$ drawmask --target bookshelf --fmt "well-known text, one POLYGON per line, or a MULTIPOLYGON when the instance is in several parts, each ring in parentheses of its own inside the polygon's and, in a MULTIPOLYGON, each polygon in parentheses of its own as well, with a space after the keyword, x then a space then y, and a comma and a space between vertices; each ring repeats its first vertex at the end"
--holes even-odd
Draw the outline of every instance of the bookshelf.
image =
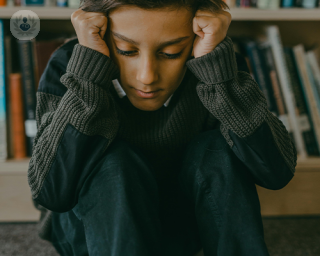
MULTIPOLYGON (((279 28, 283 45, 292 46, 302 43, 308 49, 320 43, 320 8, 310 9, 294 8, 271 10, 261 10, 254 8, 232 8, 231 12, 233 19, 229 29, 228 34, 232 36, 238 36, 242 35, 255 37, 262 35, 264 26, 269 25, 277 25, 279 28)), ((320 186, 320 157, 310 157, 303 159, 298 156, 298 162, 295 176, 291 182, 283 189, 275 191, 265 189, 257 186, 257 190, 260 198, 262 215, 267 216, 292 215, 309 215, 320 214, 320 186)), ((39 218, 39 212, 32 206, 30 189, 27 183, 27 171, 30 158, 18 160, 8 160, 0 163, 0 221, 37 221, 39 218)), ((14 13, 19 10, 31 10, 38 14, 41 21, 40 33, 47 32, 54 33, 65 32, 72 33, 73 29, 70 19, 71 15, 76 9, 64 7, 24 7, 0 7, 0 18, 9 24, 9 20, 14 13)))
MULTIPOLYGON (((230 12, 232 15, 234 21, 249 20, 254 20, 258 21, 265 20, 271 21, 278 20, 291 20, 296 21, 315 20, 320 21, 320 8, 308 9, 294 8, 271 10, 260 9, 254 8, 231 8, 230 12)), ((39 17, 41 19, 66 20, 70 19, 71 14, 77 9, 65 7, 25 7, 0 7, 0 17, 4 19, 9 19, 16 11, 21 10, 31 10, 35 12, 39 17)))

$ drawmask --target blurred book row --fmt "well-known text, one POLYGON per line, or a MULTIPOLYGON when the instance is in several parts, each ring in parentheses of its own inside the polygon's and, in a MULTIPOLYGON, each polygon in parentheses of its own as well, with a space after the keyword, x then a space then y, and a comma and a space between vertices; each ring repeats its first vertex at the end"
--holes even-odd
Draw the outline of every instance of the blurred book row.
POLYGON ((269 9, 290 8, 319 8, 320 4, 320 0, 224 0, 228 5, 231 8, 250 8, 269 9))
MULTIPOLYGON (((320 0, 224 0, 230 8, 244 8, 248 7, 264 9, 291 8, 318 8, 320 4, 320 0)), ((55 6, 62 7, 79 8, 80 0, 0 0, 0 6, 55 6)))
POLYGON ((10 7, 15 6, 40 6, 51 7, 53 6, 60 7, 79 8, 80 2, 80 0, 0 0, 0 7, 2 6, 6 6, 10 7))
POLYGON ((32 156, 32 151, 33 141, 37 131, 36 122, 36 92, 42 74, 52 53, 70 38, 65 36, 61 36, 47 40, 37 40, 36 38, 31 40, 19 40, 12 36, 10 31, 4 30, 3 20, 0 19, 0 160, 13 159, 18 159, 32 156))
POLYGON ((266 98, 269 110, 283 122, 295 144, 298 152, 302 158, 310 156, 319 156, 320 148, 320 79, 319 56, 319 45, 311 46, 311 49, 306 50, 304 45, 300 44, 288 47, 282 44, 279 28, 274 25, 265 27, 265 35, 258 38, 233 38, 234 46, 235 51, 239 52, 245 56, 251 74, 264 94, 266 98))
MULTIPOLYGON (((264 37, 256 38, 232 37, 234 44, 235 51, 239 52, 246 58, 250 73, 257 82, 267 101, 269 110, 282 121, 295 144, 298 152, 302 157, 309 156, 320 156, 320 83, 319 48, 315 47, 306 50, 304 45, 300 44, 293 47, 283 46, 278 27, 274 26, 267 26, 264 37)), ((10 34, 5 34, 3 30, 3 20, 0 20, 0 160, 26 158, 32 155, 33 141, 37 132, 36 117, 36 91, 42 74, 52 53, 69 38, 65 36, 48 40, 17 40, 10 34)))

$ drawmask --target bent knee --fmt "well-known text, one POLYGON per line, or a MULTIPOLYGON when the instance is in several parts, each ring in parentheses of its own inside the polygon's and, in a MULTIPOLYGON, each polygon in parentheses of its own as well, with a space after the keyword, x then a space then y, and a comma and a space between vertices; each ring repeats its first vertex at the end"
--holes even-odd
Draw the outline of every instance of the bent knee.
POLYGON ((222 169, 223 164, 220 160, 224 159, 228 154, 232 153, 230 147, 221 133, 219 129, 215 129, 206 131, 199 134, 192 139, 186 148, 182 161, 181 168, 179 175, 179 181, 181 186, 185 187, 192 186, 191 184, 196 180, 201 183, 202 178, 200 177, 205 177, 205 171, 209 169, 211 172, 214 168, 216 173, 217 172, 222 169))

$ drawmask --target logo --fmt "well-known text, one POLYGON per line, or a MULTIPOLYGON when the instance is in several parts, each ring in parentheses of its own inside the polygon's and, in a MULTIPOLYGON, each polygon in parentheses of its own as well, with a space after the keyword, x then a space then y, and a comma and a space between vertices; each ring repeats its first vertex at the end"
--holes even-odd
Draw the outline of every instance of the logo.
POLYGON ((30 40, 36 37, 38 34, 40 30, 40 20, 37 14, 34 12, 30 10, 19 10, 13 14, 10 20, 10 30, 13 36, 18 39, 21 40, 30 40))

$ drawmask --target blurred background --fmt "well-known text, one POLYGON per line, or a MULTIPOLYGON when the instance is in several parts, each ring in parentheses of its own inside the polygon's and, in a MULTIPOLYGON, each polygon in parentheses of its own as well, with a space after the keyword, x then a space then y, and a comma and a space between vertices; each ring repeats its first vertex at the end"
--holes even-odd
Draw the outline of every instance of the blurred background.
MULTIPOLYGON (((266 97, 270 111, 283 122, 295 143, 298 153, 298 161, 295 176, 287 186, 280 190, 267 190, 257 185, 260 200, 265 232, 265 239, 271 256, 320 256, 320 76, 320 0, 226 0, 233 18, 228 33, 234 43, 234 49, 245 57, 251 74, 266 97)), ((36 94, 40 78, 52 53, 67 40, 76 37, 70 18, 71 14, 79 7, 79 0, 0 0, 0 218, 0 256, 23 255, 33 256, 44 255, 49 256, 58 255, 50 243, 39 238, 36 229, 41 214, 33 205, 27 179, 28 163, 32 153, 32 141, 34 137, 36 94), (34 39, 21 41, 16 39, 10 32, 10 18, 18 10, 32 10, 39 16, 41 24, 40 32, 34 39)))

